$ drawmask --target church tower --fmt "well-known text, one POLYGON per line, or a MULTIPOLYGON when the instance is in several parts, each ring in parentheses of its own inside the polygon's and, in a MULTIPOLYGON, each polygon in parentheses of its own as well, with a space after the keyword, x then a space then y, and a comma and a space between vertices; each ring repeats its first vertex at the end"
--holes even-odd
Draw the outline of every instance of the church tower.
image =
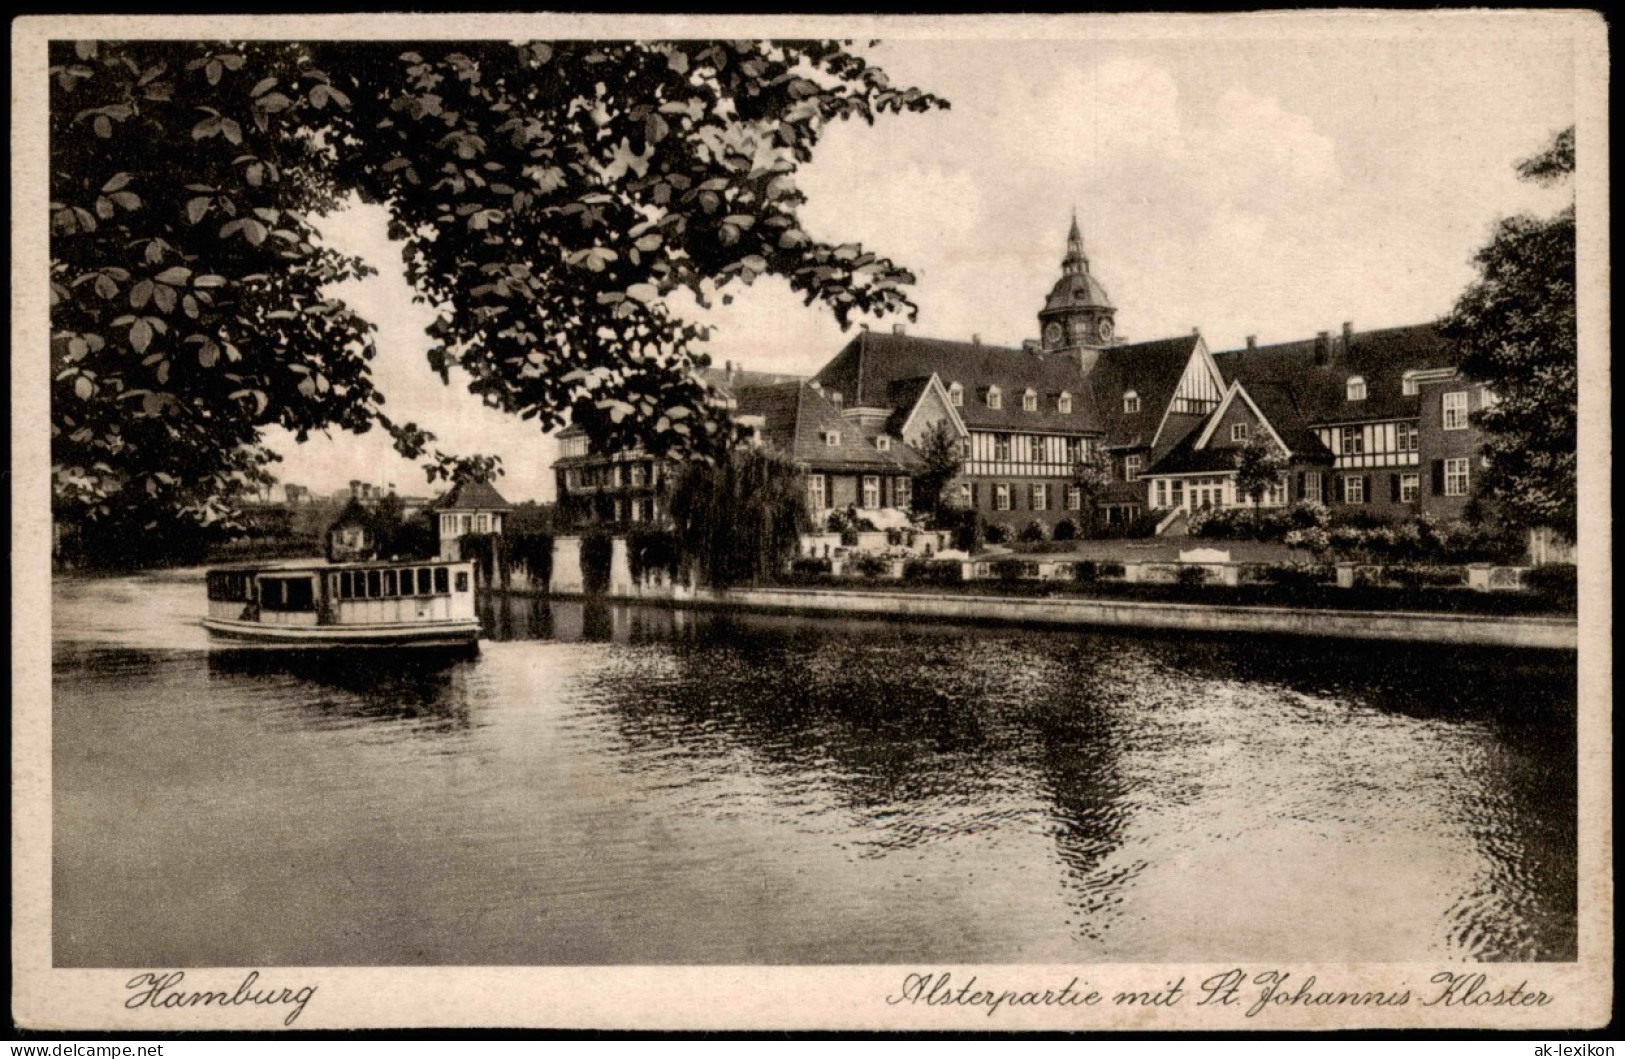
POLYGON ((1042 348, 1046 351, 1081 348, 1102 348, 1113 343, 1115 310, 1104 288, 1090 272, 1088 259, 1084 252, 1082 236, 1074 213, 1068 240, 1066 256, 1062 265, 1062 275, 1051 291, 1040 314, 1042 348))

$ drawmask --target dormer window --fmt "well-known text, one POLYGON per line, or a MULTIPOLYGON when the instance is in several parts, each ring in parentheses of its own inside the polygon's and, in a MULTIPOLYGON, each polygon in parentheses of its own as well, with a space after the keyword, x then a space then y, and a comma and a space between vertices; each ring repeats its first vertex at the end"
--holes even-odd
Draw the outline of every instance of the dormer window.
POLYGON ((1402 378, 1402 395, 1407 396, 1416 396, 1419 392, 1419 383, 1413 371, 1406 371, 1402 378))
POLYGON ((1137 414, 1140 410, 1140 398, 1136 391, 1129 391, 1124 394, 1123 401, 1123 410, 1124 414, 1137 414))
POLYGON ((1038 409, 1038 397, 1035 391, 1029 388, 1023 393, 1022 404, 1023 410, 1029 412, 1036 412, 1038 409))
POLYGON ((1366 382, 1362 376, 1353 376, 1348 379, 1346 386, 1346 400, 1352 402, 1365 401, 1367 394, 1366 382))
POLYGON ((996 386, 990 386, 987 392, 986 398, 987 408, 997 410, 1002 408, 1002 395, 1000 389, 996 386))
POLYGON ((1236 442, 1246 441, 1249 435, 1249 429, 1247 423, 1236 423, 1231 425, 1230 434, 1231 441, 1236 442))
POLYGON ((875 444, 878 451, 885 452, 889 452, 891 445, 891 440, 889 436, 884 435, 876 436, 875 444))
POLYGON ((954 382, 949 386, 948 391, 950 403, 953 407, 963 407, 964 401, 964 388, 960 383, 954 382))
POLYGON ((841 443, 841 435, 839 431, 827 431, 824 436, 824 441, 827 447, 839 447, 841 443))
POLYGON ((1072 395, 1068 392, 1062 392, 1059 396, 1057 403, 1057 409, 1062 414, 1070 414, 1072 411, 1072 395))

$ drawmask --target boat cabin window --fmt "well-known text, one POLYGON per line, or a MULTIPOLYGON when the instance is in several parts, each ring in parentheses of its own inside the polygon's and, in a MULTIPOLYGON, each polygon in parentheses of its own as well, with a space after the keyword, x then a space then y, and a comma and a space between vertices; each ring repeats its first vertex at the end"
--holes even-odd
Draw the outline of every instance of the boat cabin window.
POLYGON ((314 587, 308 575, 288 578, 268 577, 262 575, 260 579, 260 603, 263 610, 308 612, 315 609, 314 587))
MULTIPOLYGON (((426 596, 434 594, 449 594, 450 588, 447 568, 422 568, 395 570, 362 570, 344 571, 333 575, 336 597, 342 600, 415 596, 426 596)), ((459 574, 459 591, 466 591, 466 572, 459 574)))
POLYGON ((207 587, 208 599, 212 601, 243 602, 252 598, 250 578, 248 574, 231 572, 212 572, 207 575, 207 587))
POLYGON ((466 571, 459 571, 456 577, 456 592, 465 594, 468 590, 468 575, 466 571))

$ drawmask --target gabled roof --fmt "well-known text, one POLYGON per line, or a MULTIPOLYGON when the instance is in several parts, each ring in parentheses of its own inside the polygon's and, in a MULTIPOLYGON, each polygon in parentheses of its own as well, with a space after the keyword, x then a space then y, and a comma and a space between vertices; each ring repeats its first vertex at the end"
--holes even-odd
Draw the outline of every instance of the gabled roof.
POLYGON ((513 508, 488 482, 469 479, 458 483, 434 506, 439 510, 468 510, 507 511, 513 508))
POLYGON ((1105 434, 1105 444, 1109 447, 1145 447, 1151 444, 1188 363, 1197 350, 1201 336, 1193 334, 1173 338, 1108 347, 1100 351, 1093 370, 1089 375, 1089 384, 1105 434), (1132 391, 1140 397, 1139 413, 1124 414, 1123 396, 1132 391))
POLYGON ((832 401, 803 381, 764 386, 742 387, 735 392, 737 414, 762 417, 761 435, 767 444, 815 470, 851 470, 878 473, 904 473, 922 464, 917 452, 894 438, 887 452, 877 449, 874 439, 885 432, 884 426, 865 427, 845 417, 832 401), (826 439, 832 434, 838 435, 838 444, 830 445, 826 439))
MULTIPOLYGON (((1315 364, 1317 339, 1215 353, 1215 359, 1227 381, 1240 380, 1261 404, 1272 402, 1293 409, 1304 425, 1416 417, 1421 397, 1402 393, 1403 375, 1408 370, 1455 367, 1458 356, 1432 323, 1355 333, 1346 345, 1341 335, 1329 337, 1326 364, 1315 364), (1365 378, 1367 395, 1364 401, 1347 401, 1347 382, 1355 374, 1365 378)), ((1284 424, 1272 414, 1278 429, 1284 424)))
POLYGON ((1059 413, 1054 396, 1064 391, 1080 396, 1086 385, 1077 360, 1065 354, 1028 352, 1024 349, 866 331, 853 338, 814 378, 826 392, 840 392, 847 404, 898 407, 893 394, 908 395, 908 387, 894 391, 893 387, 936 374, 947 388, 957 381, 965 390, 964 404, 956 410, 967 427, 999 430, 1080 434, 1100 432, 1099 420, 1089 400, 1074 400, 1072 413, 1059 413), (1002 408, 990 409, 981 395, 993 384, 1000 388, 1002 408), (1021 397, 1029 387, 1039 394, 1038 411, 1023 411, 1021 397))

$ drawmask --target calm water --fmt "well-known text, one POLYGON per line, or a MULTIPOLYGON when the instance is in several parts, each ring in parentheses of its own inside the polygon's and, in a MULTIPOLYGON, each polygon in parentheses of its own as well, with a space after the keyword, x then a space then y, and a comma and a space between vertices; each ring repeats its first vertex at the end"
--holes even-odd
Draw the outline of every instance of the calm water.
POLYGON ((55 960, 61 966, 460 964, 1574 959, 1575 951, 1575 671, 1570 657, 1229 638, 1206 640, 727 615, 515 599, 496 604, 480 657, 455 661, 210 654, 195 622, 204 598, 199 572, 57 583, 54 604, 55 960))

